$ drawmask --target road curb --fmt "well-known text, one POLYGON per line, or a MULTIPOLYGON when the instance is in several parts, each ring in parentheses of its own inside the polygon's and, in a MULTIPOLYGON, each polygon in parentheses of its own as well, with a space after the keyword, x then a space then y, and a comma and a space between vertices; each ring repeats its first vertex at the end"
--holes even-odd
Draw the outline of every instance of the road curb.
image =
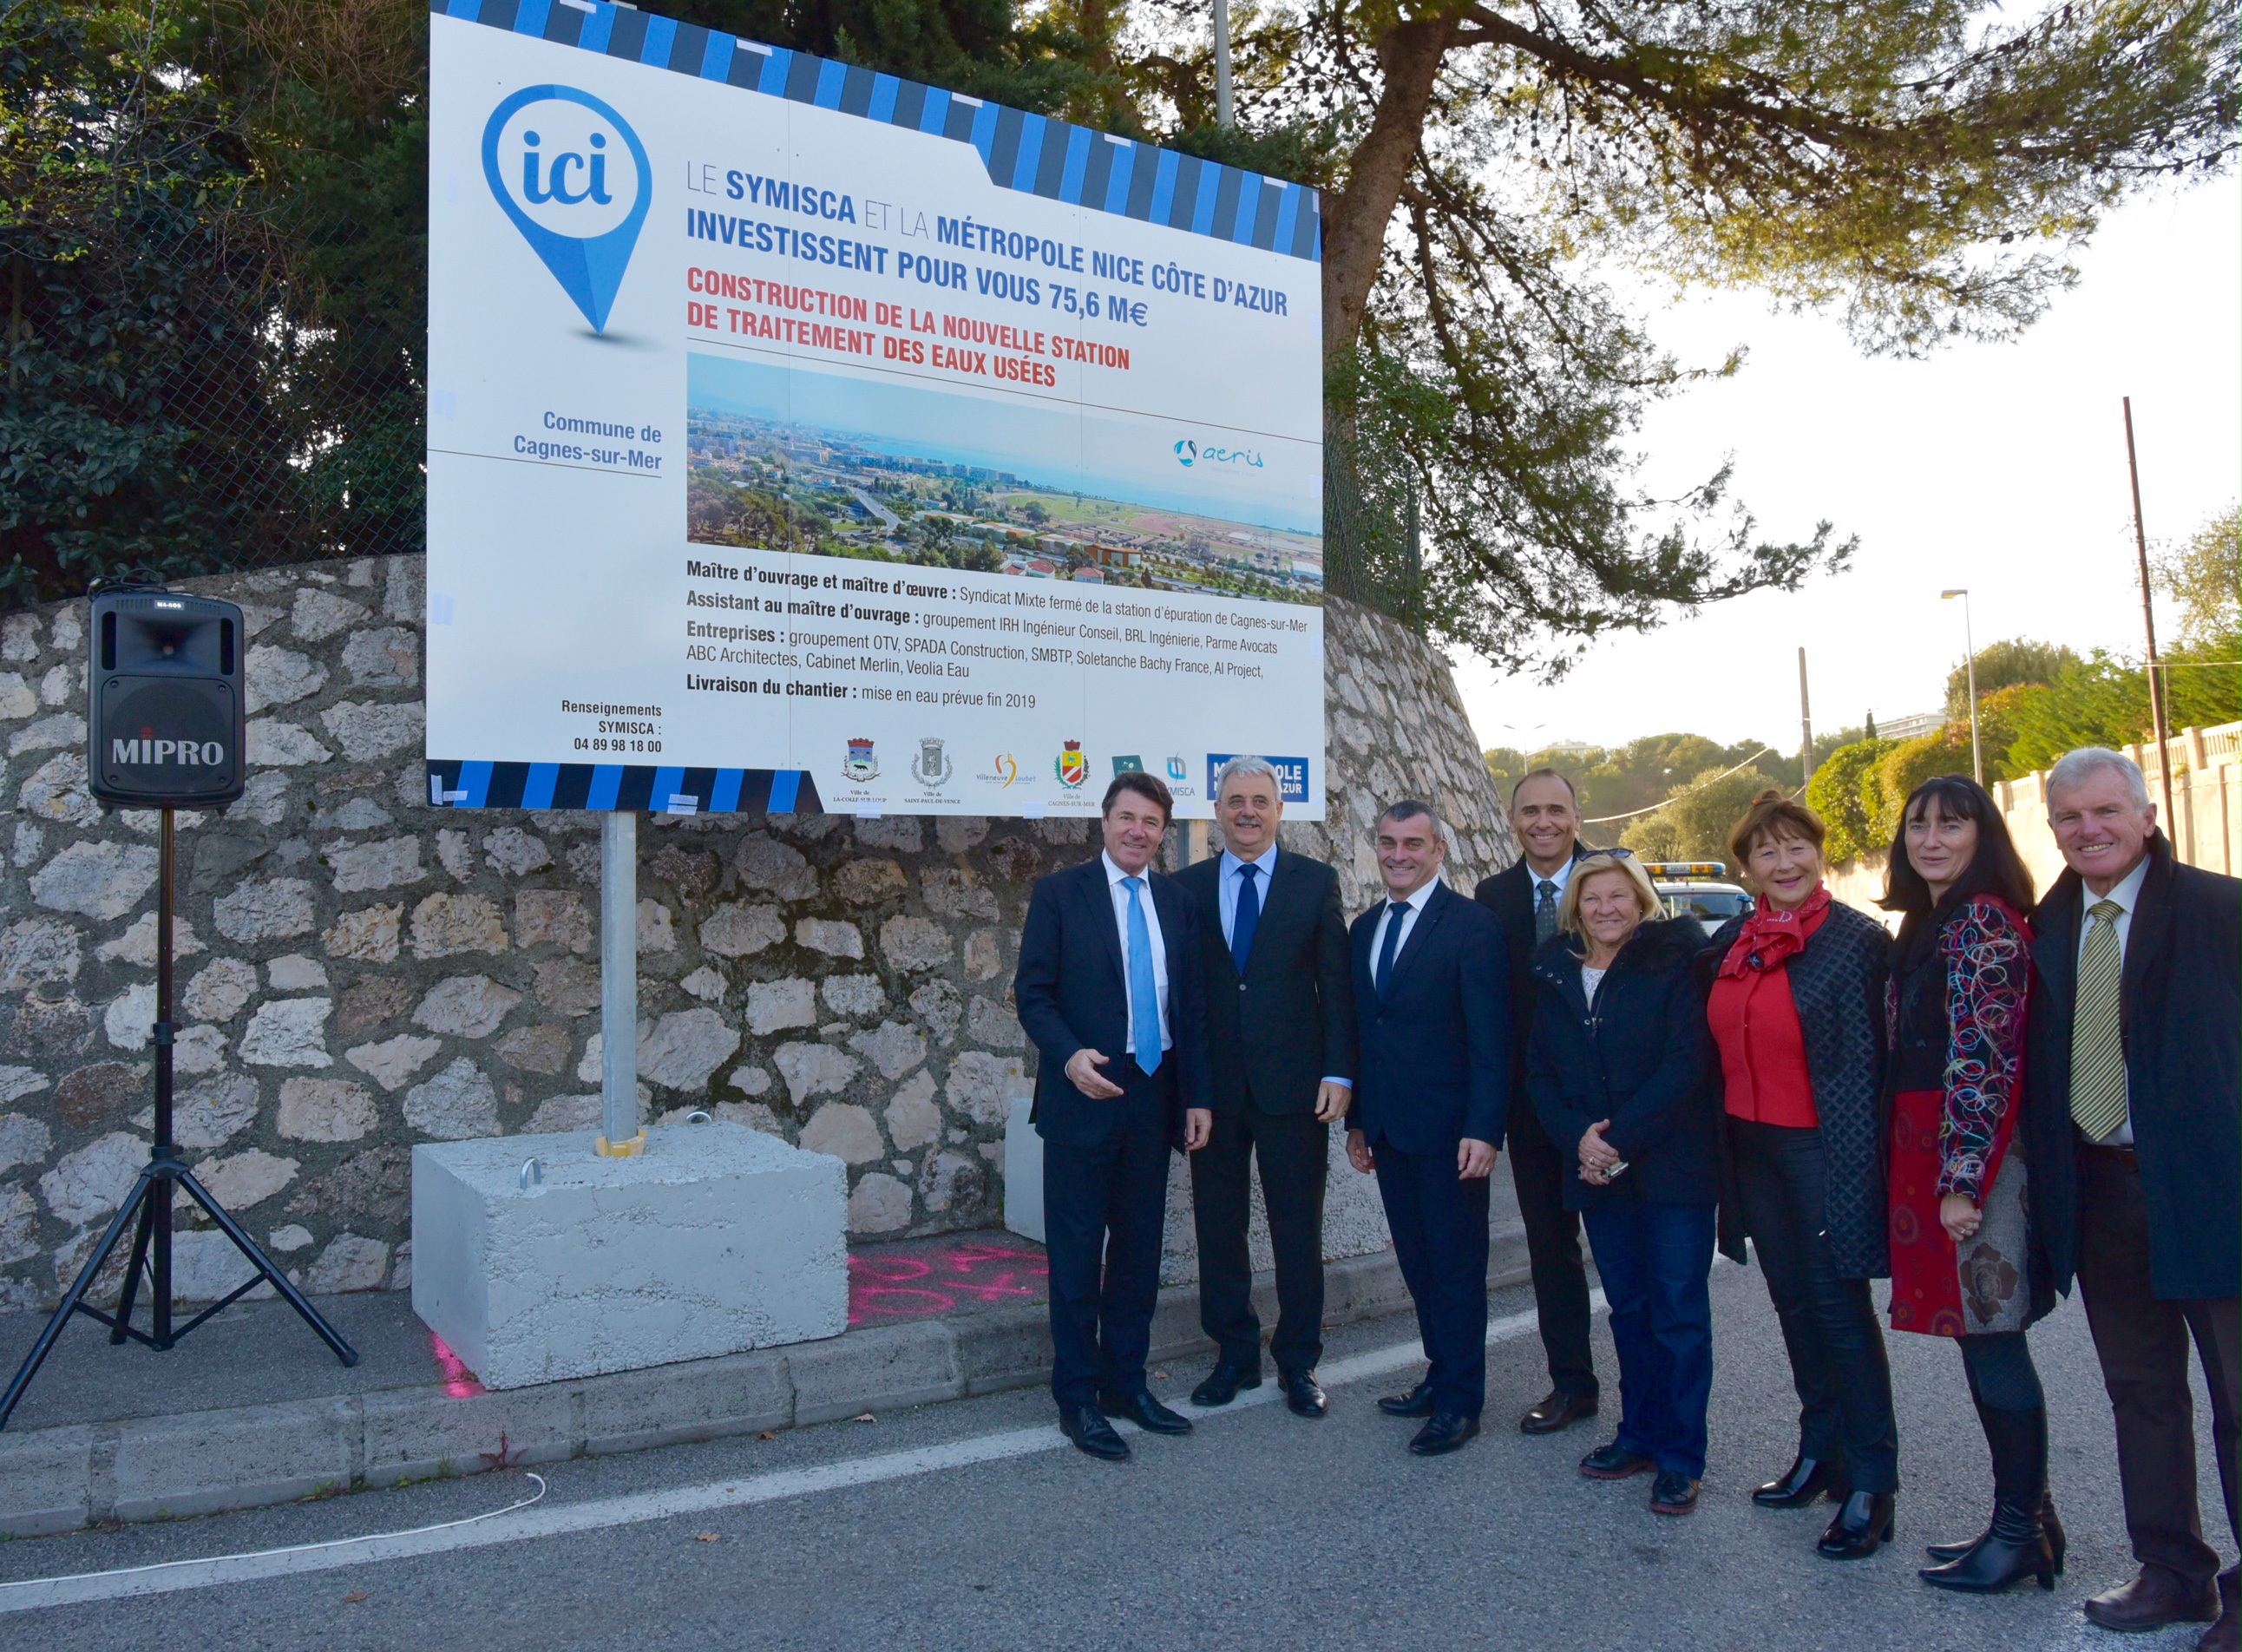
MULTIPOLYGON (((1047 1380, 1051 1352, 1046 1308, 1038 1305, 856 1329, 828 1341, 461 1397, 441 1383, 0 1434, 0 1537, 45 1535, 111 1521, 137 1521, 271 1505, 316 1494, 764 1432, 1038 1385, 1047 1380)), ((1391 1250, 1327 1264, 1326 1324, 1339 1326, 1400 1311, 1409 1300, 1391 1250)), ((1198 1326, 1198 1289, 1189 1286, 1162 1290, 1152 1333, 1153 1358, 1171 1361, 1212 1349, 1198 1326)), ((1507 1287, 1527 1278, 1522 1228, 1494 1235, 1489 1285, 1507 1287)), ((1265 1325, 1274 1321, 1273 1279, 1262 1274, 1254 1292, 1265 1325)))

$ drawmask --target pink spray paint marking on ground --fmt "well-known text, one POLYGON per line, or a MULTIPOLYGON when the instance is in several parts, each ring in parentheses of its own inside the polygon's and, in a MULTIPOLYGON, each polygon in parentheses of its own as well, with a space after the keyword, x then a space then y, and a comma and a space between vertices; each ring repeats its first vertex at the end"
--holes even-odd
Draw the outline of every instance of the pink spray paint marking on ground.
POLYGON ((449 1398, 460 1399, 475 1397, 485 1393, 485 1388, 441 1338, 431 1333, 432 1354, 445 1374, 445 1392, 449 1398))
POLYGON ((929 1253, 849 1255, 849 1325, 934 1316, 975 1306, 1042 1300, 1047 1293, 1048 1265, 1042 1252, 977 1242, 929 1253))

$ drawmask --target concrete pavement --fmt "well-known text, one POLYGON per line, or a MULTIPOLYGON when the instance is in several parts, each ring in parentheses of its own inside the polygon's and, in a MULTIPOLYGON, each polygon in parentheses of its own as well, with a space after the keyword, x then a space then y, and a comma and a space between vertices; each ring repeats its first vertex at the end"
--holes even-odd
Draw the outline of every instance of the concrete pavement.
MULTIPOLYGON (((2053 1410, 2054 1483, 2073 1538, 2070 1569, 2052 1596, 2030 1588, 1992 1600, 1956 1600, 1916 1582, 1921 1542, 1974 1530, 1990 1500, 1989 1474, 1953 1347, 1919 1338, 1892 1339, 1904 1457, 1899 1546, 1864 1563, 1833 1566, 1810 1552, 1826 1511, 1770 1514, 1749 1507, 1748 1487, 1789 1461, 1793 1414, 1778 1334, 1755 1273, 1716 1269, 1716 1377, 1711 1465, 1699 1514, 1675 1521, 1648 1514, 1645 1482, 1595 1485, 1572 1470, 1609 1420, 1542 1440, 1519 1436, 1509 1420, 1546 1385, 1521 1291, 1498 1299, 1514 1330, 1490 1352, 1490 1433, 1456 1457, 1420 1463, 1401 1451, 1411 1426, 1377 1416, 1370 1400, 1409 1377, 1410 1321, 1383 1318, 1336 1333, 1326 1369, 1391 1372, 1335 1387, 1333 1415, 1312 1424, 1267 1404, 1207 1416, 1190 1440, 1140 1440, 1135 1461, 1117 1468, 1048 1445, 1049 1403, 1035 1392, 1010 1393, 782 1433, 552 1465, 545 1500, 507 1521, 543 1520, 554 1534, 465 1546, 476 1527, 422 1539, 435 1553, 8 1615, 1 1633, 11 1649, 177 1647, 1383 1647, 1938 1649, 2192 1646, 2192 1632, 2117 1641, 2084 1625, 2078 1601, 2127 1573, 2108 1415, 2081 1314, 2068 1306, 2034 1334, 2053 1410)), ((500 1473, 239 1514, 0 1544, 0 1583, 398 1531, 497 1509, 534 1492, 518 1474, 500 1473)), ((1194 1358, 1155 1385, 1178 1396, 1199 1373, 1194 1358)))

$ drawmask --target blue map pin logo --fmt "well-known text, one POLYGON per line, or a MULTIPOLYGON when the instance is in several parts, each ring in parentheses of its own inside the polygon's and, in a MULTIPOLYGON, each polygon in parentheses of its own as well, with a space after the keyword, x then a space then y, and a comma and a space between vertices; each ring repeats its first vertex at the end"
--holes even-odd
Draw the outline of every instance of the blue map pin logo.
POLYGON ((487 124, 481 146, 487 181, 506 214, 598 333, 603 330, 651 204, 652 178, 649 160, 639 137, 618 112, 601 99, 575 87, 547 84, 521 89, 498 104, 487 124), (628 203, 621 195, 617 139, 632 171, 628 203))

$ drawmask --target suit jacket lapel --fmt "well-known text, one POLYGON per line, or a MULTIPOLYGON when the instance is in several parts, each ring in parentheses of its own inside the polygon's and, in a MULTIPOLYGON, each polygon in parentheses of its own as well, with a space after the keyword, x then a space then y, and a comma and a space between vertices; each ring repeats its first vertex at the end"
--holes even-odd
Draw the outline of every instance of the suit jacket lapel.
POLYGON ((1086 863, 1083 893, 1095 927, 1103 938, 1104 947, 1114 973, 1115 984, 1125 991, 1127 977, 1126 957, 1121 944, 1111 893, 1102 856, 1086 863))
MULTIPOLYGON (((1257 925, 1257 944, 1248 957, 1245 975, 1249 977, 1255 972, 1255 960, 1266 955, 1267 950, 1258 945, 1258 936, 1261 926, 1265 926, 1282 899, 1289 899, 1297 883, 1299 873, 1295 857, 1279 849, 1261 890, 1259 915, 1257 925)), ((1225 944, 1225 955, 1231 950, 1225 944)))
POLYGON ((1446 905, 1444 897, 1449 893, 1444 885, 1435 884, 1402 943, 1381 997, 1389 1001, 1396 986, 1413 961, 1422 954, 1429 934, 1438 923, 1446 905))
POLYGON ((2078 943, 2079 889, 2076 877, 2067 876, 2059 881, 2049 901, 2041 909, 2048 920, 2037 930, 2033 950, 2042 980, 2051 999, 2051 1009, 2068 1018, 2075 998, 2078 943))
POLYGON ((1221 880, 1224 874, 1219 850, 1210 860, 1194 864, 1176 879, 1197 903, 1198 922, 1203 943, 1210 937, 1222 944, 1216 949, 1226 954, 1228 950, 1221 925, 1221 880), (1198 873, 1201 866, 1212 868, 1212 876, 1198 873), (1204 890, 1192 881, 1195 876, 1204 879, 1204 890))
POLYGON ((2172 919, 2171 893, 2172 861, 2167 856, 2151 857, 2130 924, 2121 973, 2121 1004, 2137 1004, 2145 976, 2153 957, 2161 948, 2172 919))

